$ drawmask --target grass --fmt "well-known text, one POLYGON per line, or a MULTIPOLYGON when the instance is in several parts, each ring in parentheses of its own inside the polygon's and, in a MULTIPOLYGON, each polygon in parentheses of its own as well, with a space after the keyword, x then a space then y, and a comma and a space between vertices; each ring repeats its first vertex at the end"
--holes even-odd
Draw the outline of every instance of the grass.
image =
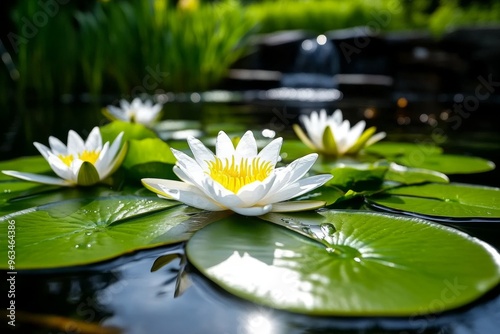
MULTIPOLYGON (((410 3, 400 0, 329 0, 234 1, 192 2, 193 6, 184 8, 173 6, 169 0, 108 0, 89 3, 79 7, 73 2, 60 6, 56 14, 48 15, 37 1, 18 1, 11 15, 13 22, 17 22, 17 42, 6 43, 21 74, 14 88, 20 100, 31 98, 53 101, 63 94, 88 93, 96 97, 105 94, 132 96, 144 93, 201 91, 216 87, 233 63, 247 51, 249 37, 256 34, 293 29, 303 29, 319 33, 356 26, 368 25, 382 31, 408 29, 428 29, 438 36, 448 28, 500 22, 500 3, 494 3, 490 6, 471 5, 465 8, 457 6, 454 0, 443 1, 429 12, 426 0, 410 3), (26 36, 27 22, 37 31, 26 36), (44 15, 48 18, 43 22, 34 20, 44 15)), ((3 77, 0 82, 4 92, 10 91, 13 82, 3 77)))

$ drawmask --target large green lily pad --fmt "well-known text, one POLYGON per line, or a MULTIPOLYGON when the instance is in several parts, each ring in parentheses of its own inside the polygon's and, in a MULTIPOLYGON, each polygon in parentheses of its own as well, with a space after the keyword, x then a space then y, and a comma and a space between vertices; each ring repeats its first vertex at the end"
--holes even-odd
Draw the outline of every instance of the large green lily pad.
POLYGON ((424 142, 420 143, 397 142, 383 141, 374 144, 363 149, 363 152, 384 157, 408 156, 414 159, 419 159, 426 156, 433 155, 438 155, 442 153, 443 149, 433 144, 424 142))
POLYGON ((316 240, 276 225, 264 222, 256 218, 233 216, 211 224, 195 233, 187 245, 187 255, 192 264, 209 279, 232 294, 256 303, 279 309, 312 315, 369 316, 413 316, 421 314, 440 312, 467 304, 486 293, 500 281, 500 256, 493 248, 479 240, 454 229, 420 219, 378 213, 358 211, 324 211, 318 225, 310 224, 309 233, 317 235, 316 240))
POLYGON ((500 220, 500 188, 456 183, 444 184, 432 183, 427 184, 409 186, 390 189, 379 195, 367 198, 367 203, 378 208, 388 210, 395 210, 429 216, 434 219, 439 218, 446 220, 450 220, 450 218, 471 220, 469 219, 487 219, 500 220))
MULTIPOLYGON (((27 269, 50 268, 87 264, 112 258, 132 251, 185 240, 172 235, 168 238, 162 238, 161 242, 154 241, 175 226, 188 218, 186 207, 176 202, 157 198, 133 196, 111 196, 110 197, 84 198, 67 200, 28 209, 0 217, 0 227, 7 236, 8 225, 15 225, 15 269, 27 269)), ((0 238, 0 256, 7 260, 8 238, 0 238)), ((5 260, 1 267, 6 270, 8 264, 5 260)))
POLYGON ((419 157, 413 157, 409 155, 398 157, 394 159, 397 163, 410 167, 421 168, 428 169, 447 174, 465 174, 485 172, 495 169, 495 164, 488 160, 478 157, 459 155, 444 154, 442 155, 427 155, 419 157))

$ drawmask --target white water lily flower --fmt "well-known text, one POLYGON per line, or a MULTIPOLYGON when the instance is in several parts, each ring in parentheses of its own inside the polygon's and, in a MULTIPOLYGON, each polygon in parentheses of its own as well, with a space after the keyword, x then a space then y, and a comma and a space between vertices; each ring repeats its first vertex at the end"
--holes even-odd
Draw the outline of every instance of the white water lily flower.
POLYGON ((37 142, 33 143, 47 161, 52 169, 59 177, 14 171, 6 170, 2 171, 4 174, 24 180, 53 185, 64 186, 73 186, 80 185, 87 186, 95 184, 103 180, 114 172, 119 167, 125 156, 127 144, 120 149, 123 132, 118 135, 111 145, 107 141, 103 146, 102 138, 99 127, 94 127, 85 142, 74 130, 69 130, 67 146, 58 139, 53 136, 49 137, 49 142, 50 148, 37 142))
POLYGON ((382 132, 375 134, 377 127, 371 127, 365 130, 366 123, 363 119, 351 128, 349 120, 343 120, 342 111, 338 109, 329 117, 324 109, 319 112, 313 111, 310 116, 302 115, 299 118, 305 128, 306 134, 298 124, 294 124, 293 128, 297 135, 307 146, 316 151, 324 154, 336 156, 349 155, 355 155, 362 149, 386 137, 386 133, 382 132))
POLYGON ((153 126, 155 122, 159 119, 162 108, 162 104, 154 104, 149 100, 143 101, 139 98, 134 98, 131 103, 123 99, 120 102, 120 108, 110 105, 105 109, 103 111, 104 115, 111 120, 119 120, 134 123, 139 123, 149 127, 153 126))
POLYGON ((177 161, 174 171, 183 182, 171 180, 157 179, 142 179, 144 186, 162 197, 174 199, 196 208, 213 211, 231 210, 239 214, 251 216, 261 215, 270 212, 285 212, 315 209, 325 205, 323 201, 287 201, 319 187, 332 178, 332 175, 319 175, 303 178, 317 159, 318 155, 313 153, 296 160, 285 167, 276 168, 282 143, 282 138, 275 139, 258 153, 256 141, 251 131, 246 132, 235 148, 232 142, 225 132, 220 131, 216 141, 216 155, 200 141, 192 136, 187 140, 194 157, 194 159, 182 152, 172 149, 177 161))

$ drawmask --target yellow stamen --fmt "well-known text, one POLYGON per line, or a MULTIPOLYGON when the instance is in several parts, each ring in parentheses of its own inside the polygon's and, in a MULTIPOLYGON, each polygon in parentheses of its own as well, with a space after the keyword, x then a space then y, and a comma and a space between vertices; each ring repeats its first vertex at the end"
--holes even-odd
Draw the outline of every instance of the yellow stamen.
POLYGON ((237 164, 235 161, 234 155, 231 160, 227 159, 222 160, 216 157, 214 161, 207 162, 209 171, 206 173, 213 179, 232 192, 236 193, 244 186, 256 181, 262 181, 268 177, 274 168, 269 161, 263 161, 259 158, 247 159, 243 158, 237 164))
POLYGON ((79 154, 79 158, 84 161, 91 162, 89 163, 95 164, 99 156, 100 152, 98 151, 88 151, 86 150, 79 154))
POLYGON ((70 154, 65 156, 61 154, 58 155, 62 162, 68 166, 70 166, 72 162, 74 159, 73 155, 70 154))

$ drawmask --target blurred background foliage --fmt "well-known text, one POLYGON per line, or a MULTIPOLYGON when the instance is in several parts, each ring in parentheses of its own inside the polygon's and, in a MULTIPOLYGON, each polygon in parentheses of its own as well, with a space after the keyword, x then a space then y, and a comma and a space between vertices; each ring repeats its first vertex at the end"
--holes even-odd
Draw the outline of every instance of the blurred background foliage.
POLYGON ((3 13, 9 15, 2 23, 3 48, 12 57, 2 57, 5 65, 0 72, 1 102, 13 97, 52 101, 66 94, 90 93, 93 97, 108 94, 128 96, 166 92, 201 91, 216 87, 233 63, 248 51, 253 37, 282 30, 299 29, 320 33, 332 30, 367 25, 378 20, 380 31, 409 30, 426 30, 438 36, 450 28, 500 22, 500 2, 495 0, 478 1, 460 0, 289 0, 274 1, 224 0, 219 1, 197 0, 72 0, 19 0, 2 3, 3 13))

